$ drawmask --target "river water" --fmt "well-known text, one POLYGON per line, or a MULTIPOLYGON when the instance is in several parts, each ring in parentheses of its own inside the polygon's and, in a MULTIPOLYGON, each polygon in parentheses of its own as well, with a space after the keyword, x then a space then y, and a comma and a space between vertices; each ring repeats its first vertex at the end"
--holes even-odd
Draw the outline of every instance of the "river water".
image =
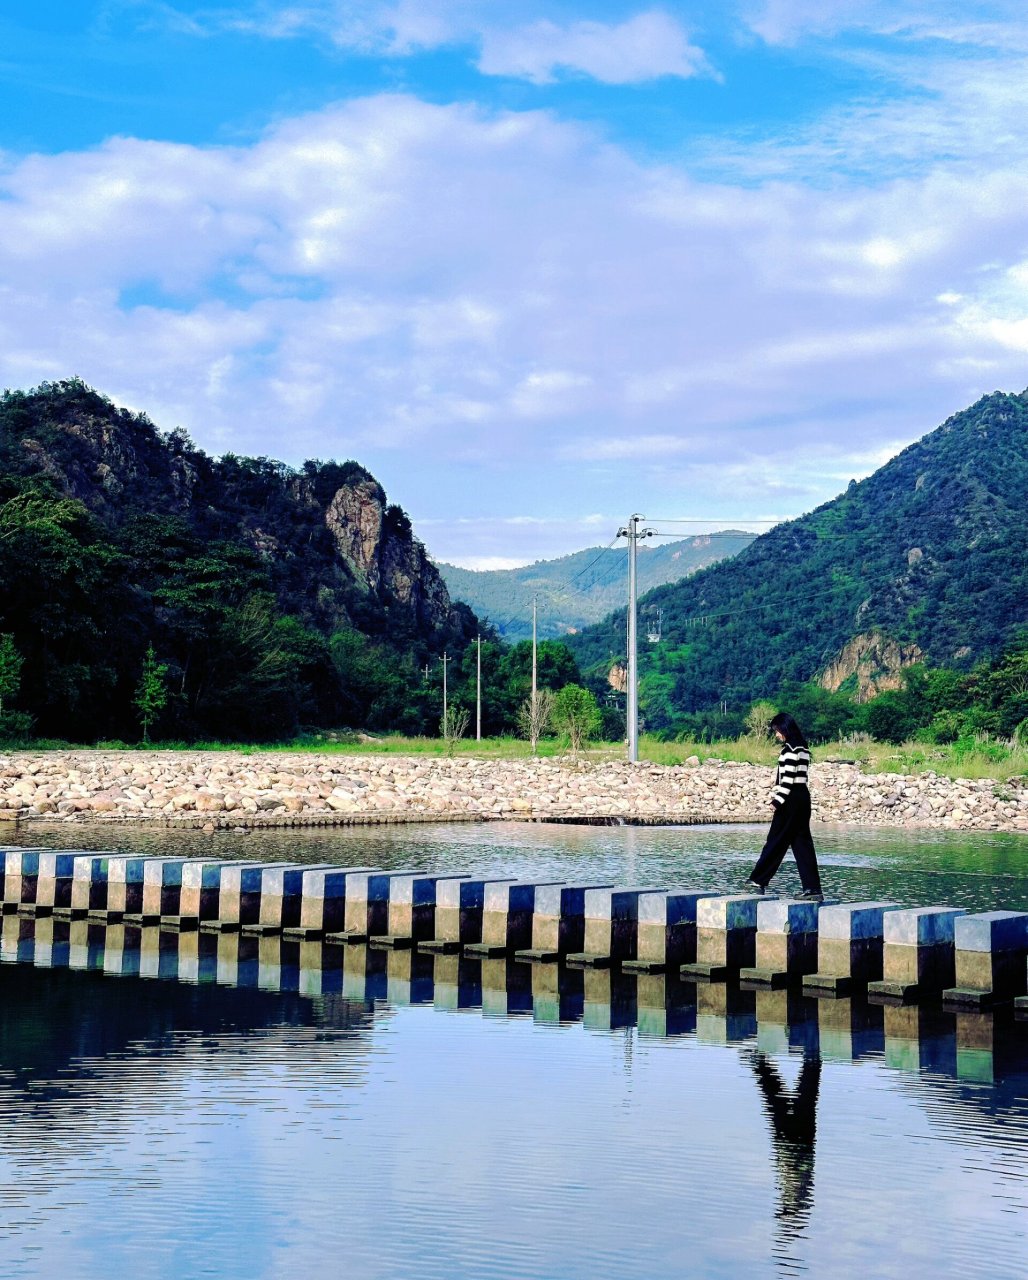
MULTIPOLYGON (((0 1275, 7 1277, 283 1277, 306 1273, 369 1277, 509 1278, 698 1276, 1021 1277, 1028 1273, 1028 1024, 1012 1018, 871 1006, 531 966, 242 939, 37 923, 6 917, 0 969, 0 1275)), ((744 880, 763 832, 754 828, 591 828, 498 824, 236 834, 61 826, 22 828, 8 843, 232 856, 733 889, 744 880)), ((817 829, 825 887, 840 897, 1028 909, 1028 839, 1010 836, 836 828, 817 829)), ((782 890, 797 887, 791 864, 782 870, 782 890)))

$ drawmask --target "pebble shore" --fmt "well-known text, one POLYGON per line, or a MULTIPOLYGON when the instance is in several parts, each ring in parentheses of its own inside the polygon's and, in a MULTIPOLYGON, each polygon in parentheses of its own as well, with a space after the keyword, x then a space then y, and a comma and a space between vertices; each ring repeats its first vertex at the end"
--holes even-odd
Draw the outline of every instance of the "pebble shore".
MULTIPOLYGON (((773 770, 763 766, 693 758, 678 767, 621 762, 581 763, 550 759, 496 760, 383 755, 341 756, 295 753, 239 754, 220 752, 114 752, 84 751, 0 754, 0 821, 101 822, 124 820, 197 826, 319 825, 368 821, 477 820, 499 819, 670 822, 766 822, 773 770)), ((953 780, 935 775, 862 774, 854 764, 817 764, 811 777, 815 819, 819 821, 968 830, 1028 831, 1028 780, 953 780)))

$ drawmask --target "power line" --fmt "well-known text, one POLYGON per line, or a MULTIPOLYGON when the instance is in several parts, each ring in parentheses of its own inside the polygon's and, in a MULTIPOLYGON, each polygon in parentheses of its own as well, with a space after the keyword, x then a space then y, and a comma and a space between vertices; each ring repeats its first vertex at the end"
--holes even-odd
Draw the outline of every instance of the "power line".
MULTIPOLYGON (((821 593, 807 593, 791 597, 778 598, 763 604, 728 610, 714 610, 708 613, 692 615, 680 621, 678 625, 684 627, 705 625, 709 620, 724 619, 778 608, 783 605, 799 604, 825 599, 843 592, 851 592, 857 588, 846 584, 838 584, 821 593)), ((666 584, 671 586, 676 584, 666 584)))
MULTIPOLYGON (((765 524, 774 525, 790 523, 802 518, 794 516, 766 518, 738 518, 738 524, 765 524)), ((708 519, 696 518, 658 518, 656 523, 677 524, 707 524, 712 522, 708 519)))
MULTIPOLYGON (((614 545, 618 540, 616 535, 607 546, 599 550, 598 554, 577 574, 565 584, 565 588, 572 586, 595 566, 610 551, 614 549, 614 545)), ((511 624, 523 618, 526 620, 533 606, 529 603, 521 609, 512 614, 503 622, 494 624, 499 632, 505 632, 511 624)))

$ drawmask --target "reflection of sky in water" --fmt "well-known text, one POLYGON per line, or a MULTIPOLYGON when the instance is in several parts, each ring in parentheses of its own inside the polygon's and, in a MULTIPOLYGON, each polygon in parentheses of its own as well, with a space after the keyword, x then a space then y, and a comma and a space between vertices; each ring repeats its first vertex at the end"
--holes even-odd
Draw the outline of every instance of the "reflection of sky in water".
POLYGON ((591 1027, 406 1006, 9 965, 0 966, 0 1273, 5 1277, 276 1277, 335 1274, 352 1277, 507 1278, 700 1276, 1021 1277, 1028 1243, 1028 1024, 1009 1024, 987 1056, 999 1083, 959 1079, 953 1017, 904 1011, 884 1023, 885 1043, 857 1062, 827 1058, 814 1069, 788 1042, 810 1044, 820 1005, 775 993, 729 997, 745 1015, 727 1025, 722 990, 707 992, 696 1030, 669 1040, 591 1027), (773 1124, 772 1105, 794 1110, 773 1124), (776 1023, 791 1008, 792 1032, 776 1023))
MULTIPOLYGON (((735 1022, 703 1010, 681 1037, 662 1039, 596 1025, 561 1025, 403 1005, 404 982, 389 987, 398 1005, 47 970, 22 965, 0 966, 0 1274, 4 1277, 272 1277, 332 1273, 353 1277, 512 1278, 697 1276, 1022 1277, 1028 1250, 1028 1024, 1012 1024, 992 1037, 988 1020, 956 1042, 953 1018, 890 1012, 858 1062, 847 1061, 848 1032, 822 1032, 815 1117, 789 1115, 802 1101, 803 1048, 817 1052, 817 1024, 777 1026, 774 997, 749 998, 735 1022)), ((764 833, 757 827, 584 828, 506 823, 224 834, 123 828, 29 827, 16 833, 19 843, 435 869, 731 889, 745 878, 764 833)), ((828 890, 844 897, 1028 909, 1028 840, 1020 836, 829 827, 815 829, 828 890)), ((795 868, 787 861, 781 887, 797 887, 795 868)))
MULTIPOLYGON (((36 825, 19 828, 16 843, 69 848, 111 848, 144 852, 368 865, 579 879, 609 878, 622 883, 694 886, 726 891, 740 888, 763 842, 764 828, 738 825, 683 828, 605 828, 519 823, 498 823, 300 830, 268 830, 247 834, 108 826, 36 825)), ((1028 909, 1028 836, 1004 833, 961 833, 922 829, 870 828, 825 825, 814 827, 827 893, 847 899, 880 898, 912 904, 950 903, 972 909, 1028 909)), ((799 880, 790 856, 773 884, 782 892, 799 891, 799 880)))

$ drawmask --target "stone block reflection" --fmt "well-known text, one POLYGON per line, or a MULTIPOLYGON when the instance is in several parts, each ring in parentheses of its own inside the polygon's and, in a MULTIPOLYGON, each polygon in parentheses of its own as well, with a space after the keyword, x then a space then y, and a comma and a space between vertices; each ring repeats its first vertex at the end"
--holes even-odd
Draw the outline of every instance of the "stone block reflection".
MULTIPOLYGON (((952 1011, 938 1004, 884 1005, 853 997, 815 999, 798 987, 749 989, 736 983, 685 981, 673 973, 625 972, 621 967, 585 968, 517 960, 508 955, 482 959, 461 954, 382 949, 293 936, 169 929, 154 925, 7 914, 0 925, 0 964, 38 970, 63 970, 103 980, 122 979, 296 998, 308 1005, 335 998, 359 1007, 433 1005, 441 1011, 474 1011, 491 1018, 531 1017, 537 1024, 580 1025, 603 1032, 631 1032, 648 1039, 688 1036, 712 1046, 736 1046, 760 1056, 755 1071, 768 1107, 775 1082, 772 1059, 785 1057, 848 1063, 875 1057, 892 1069, 991 1084, 1028 1077, 1028 1025, 1008 1008, 952 1011)), ((814 1070, 805 1066, 802 1091, 775 1104, 773 1115, 794 1134, 812 1132, 812 1119, 802 1109, 816 1094, 814 1070)), ((25 984, 6 977, 3 988, 14 1001, 25 984)))

